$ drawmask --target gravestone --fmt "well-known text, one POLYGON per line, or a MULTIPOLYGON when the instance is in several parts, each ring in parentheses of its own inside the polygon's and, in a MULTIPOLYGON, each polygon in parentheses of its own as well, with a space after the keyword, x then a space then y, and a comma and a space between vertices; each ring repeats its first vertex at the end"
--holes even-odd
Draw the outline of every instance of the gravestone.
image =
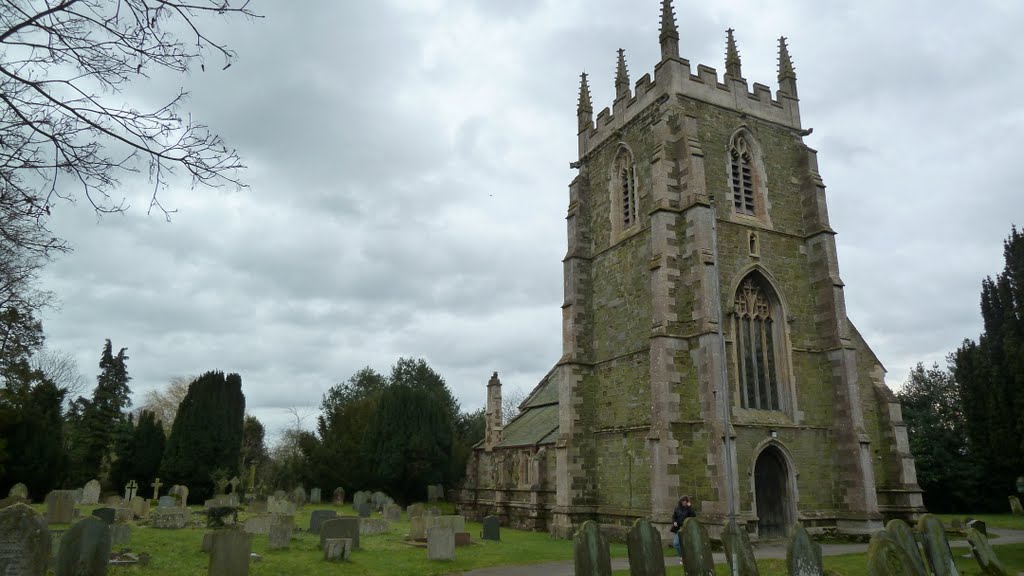
POLYGON ((390 498, 382 492, 376 491, 371 494, 370 501, 372 505, 374 511, 379 512, 383 510, 385 505, 390 498))
POLYGON ((786 561, 789 576, 823 576, 822 554, 820 545, 812 541, 806 529, 798 523, 793 529, 787 549, 786 561))
POLYGON ((148 515, 151 526, 155 528, 168 529, 181 529, 186 527, 188 521, 187 510, 176 508, 158 508, 148 515))
POLYGON ((74 496, 74 503, 79 505, 82 501, 83 493, 83 488, 77 488, 73 490, 74 496))
POLYGON ((231 488, 231 494, 237 494, 238 490, 237 489, 238 485, 242 482, 240 480, 236 475, 230 481, 229 479, 228 484, 231 488))
POLYGON ((353 496, 353 508, 357 510, 359 506, 368 501, 368 494, 363 491, 356 491, 353 496))
POLYGON ((416 516, 411 518, 410 519, 410 527, 409 538, 413 540, 422 540, 426 538, 427 520, 425 516, 416 516))
POLYGON ((611 576, 612 572, 609 551, 609 546, 606 538, 601 532, 598 524, 591 520, 586 520, 574 536, 573 550, 575 574, 593 576, 611 576))
POLYGON ((972 528, 978 531, 987 538, 987 527, 984 521, 976 519, 974 519, 966 523, 966 528, 972 528))
POLYGON ((683 550, 684 570, 688 576, 714 576, 715 572, 710 540, 705 529, 696 518, 691 517, 685 519, 679 531, 681 545, 683 550))
POLYGON ((913 565, 915 573, 919 574, 923 576, 928 576, 929 573, 913 530, 906 522, 898 519, 893 519, 888 522, 885 529, 895 540, 907 555, 913 565))
POLYGON ((112 524, 108 526, 110 534, 111 542, 112 547, 123 545, 128 543, 130 539, 130 533, 131 527, 126 524, 112 524))
POLYGON ((136 518, 145 519, 149 516, 150 510, 150 501, 140 496, 134 496, 129 503, 129 507, 132 513, 136 518))
POLYGON ((456 547, 467 546, 471 545, 471 537, 470 533, 466 532, 454 532, 454 542, 456 547))
POLYGON ((1011 576, 999 560, 994 551, 991 547, 985 534, 977 529, 972 528, 968 528, 967 533, 967 539, 973 555, 982 571, 989 576, 1011 576))
POLYGON ((296 506, 301 508, 307 501, 305 489, 302 487, 298 487, 293 490, 291 497, 296 506))
POLYGON ((370 516, 371 512, 371 505, 368 501, 363 503, 358 506, 358 515, 362 518, 366 518, 370 516))
POLYGON ((425 513, 425 505, 420 503, 415 503, 417 504, 412 504, 407 507, 407 514, 410 519, 417 516, 423 516, 425 513))
POLYGON ((455 532, 465 532, 465 518, 460 515, 444 515, 431 518, 428 522, 428 527, 433 526, 439 526, 451 528, 455 532))
POLYGON ((338 487, 333 491, 332 498, 332 502, 337 505, 340 505, 344 504, 345 498, 345 491, 342 487, 338 487))
POLYGON ((925 514, 918 520, 917 531, 921 537, 926 559, 933 575, 936 576, 960 576, 954 563, 952 555, 942 522, 932 514, 925 514))
POLYGON ((294 517, 290 515, 276 515, 271 515, 271 519, 268 538, 270 550, 286 549, 289 548, 294 528, 294 517))
POLYGON ((437 517, 441 515, 440 510, 436 507, 428 507, 425 511, 424 515, 427 517, 437 517))
POLYGON ((75 508, 74 491, 68 490, 55 490, 48 493, 45 499, 46 507, 46 520, 48 524, 63 523, 69 523, 73 521, 75 508))
POLYGON ((397 522, 401 520, 401 507, 396 504, 390 503, 385 505, 384 509, 383 514, 384 519, 391 521, 397 522))
POLYGON ((201 547, 202 552, 209 553, 212 547, 213 537, 214 532, 206 532, 203 536, 201 547))
POLYGON ((153 489, 153 493, 152 500, 159 500, 159 488, 163 485, 157 477, 152 484, 151 482, 151 486, 153 489))
POLYGON ((950 527, 954 530, 958 531, 962 531, 964 528, 963 520, 958 517, 953 517, 950 522, 950 527))
POLYGON ((94 505, 98 504, 101 490, 101 486, 98 480, 93 479, 86 483, 83 489, 82 497, 80 503, 86 505, 94 505))
POLYGON ((248 534, 267 535, 269 534, 272 517, 271 515, 262 515, 260 516, 254 516, 250 517, 245 520, 243 530, 248 534))
POLYGON ((870 540, 867 556, 867 576, 930 576, 926 573, 919 573, 907 553, 896 539, 890 532, 884 530, 874 533, 870 540))
POLYGON ((638 518, 627 533, 627 543, 630 572, 631 576, 665 576, 665 563, 660 534, 645 518, 638 518))
POLYGON ((129 502, 136 496, 138 485, 135 480, 131 480, 126 484, 125 488, 124 501, 129 502))
POLYGON ((116 508, 125 506, 125 502, 121 496, 112 495, 105 498, 104 502, 107 506, 116 508))
POLYGON ((315 510, 311 512, 310 519, 309 532, 313 534, 318 534, 321 524, 325 521, 337 517, 337 512, 333 510, 315 510))
POLYGON ((209 576, 248 576, 249 570, 252 536, 241 531, 232 529, 214 531, 212 538, 208 571, 209 576))
POLYGON ((296 504, 286 499, 272 496, 267 501, 267 512, 274 514, 294 515, 297 509, 296 504))
POLYGON ((247 509, 250 514, 264 514, 268 513, 268 503, 264 499, 259 501, 254 501, 249 504, 247 509))
POLYGON ((102 576, 106 574, 111 550, 111 535, 107 524, 98 518, 88 517, 76 523, 66 532, 62 536, 55 566, 55 576, 102 576))
POLYGON ((382 534, 388 532, 390 526, 388 521, 384 519, 370 518, 359 518, 359 528, 360 534, 371 535, 382 534))
POLYGON ((346 561, 350 559, 352 544, 352 540, 348 538, 332 538, 324 541, 323 550, 323 557, 325 561, 333 562, 346 561))
POLYGON ((444 494, 443 485, 437 484, 439 485, 428 485, 427 492, 428 490, 428 502, 432 503, 444 499, 444 494))
POLYGON ((215 484, 216 488, 216 495, 222 495, 226 494, 227 488, 229 484, 228 480, 224 478, 216 480, 215 484))
POLYGON ((92 511, 92 515, 102 520, 108 524, 114 524, 115 520, 116 513, 115 509, 107 507, 100 507, 102 508, 97 508, 92 511))
POLYGON ((19 503, 0 509, 0 574, 9 574, 22 576, 44 576, 49 559, 52 538, 44 518, 27 505, 19 503))
POLYGON ((310 491, 310 504, 321 504, 321 488, 312 488, 310 491))
POLYGON ((174 496, 166 495, 160 497, 158 501, 158 509, 171 508, 178 508, 178 500, 174 496))
POLYGON ((1020 501, 1017 496, 1011 495, 1013 496, 1009 496, 1009 502, 1012 514, 1016 516, 1024 515, 1024 506, 1023 508, 1020 501))
POLYGON ((186 508, 188 504, 188 499, 189 489, 183 485, 173 485, 169 492, 169 495, 175 498, 177 502, 177 507, 186 508))
POLYGON ((759 572, 747 532, 739 527, 733 518, 723 528, 722 539, 726 554, 726 559, 731 569, 731 573, 740 576, 759 576, 759 572))
POLYGON ((351 538, 353 549, 359 549, 360 522, 359 518, 352 516, 341 516, 336 518, 324 521, 320 527, 320 544, 322 548, 324 540, 331 538, 351 538))
MULTIPOLYGON (((428 560, 450 561, 455 559, 455 541, 454 532, 448 527, 437 526, 427 529, 427 536, 428 560)), ((582 574, 578 570, 576 574, 582 574)))
POLYGON ((481 540, 487 540, 500 541, 500 520, 494 515, 484 517, 482 521, 482 525, 481 540))
POLYGON ((8 497, 16 497, 27 500, 28 498, 28 491, 27 486, 23 483, 18 483, 14 484, 9 491, 8 497))

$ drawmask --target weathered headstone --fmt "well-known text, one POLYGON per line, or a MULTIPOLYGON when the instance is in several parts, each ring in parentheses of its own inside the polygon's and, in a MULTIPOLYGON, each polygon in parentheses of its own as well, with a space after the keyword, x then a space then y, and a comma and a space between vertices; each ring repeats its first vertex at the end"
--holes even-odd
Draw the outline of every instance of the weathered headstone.
POLYGON ((890 532, 884 530, 874 533, 870 540, 867 556, 867 576, 928 576, 928 574, 919 573, 907 553, 896 539, 890 532))
POLYGON ((372 505, 374 511, 379 512, 383 510, 384 506, 389 499, 389 498, 385 493, 378 491, 371 493, 370 501, 372 505))
POLYGON ((423 516, 425 513, 425 505, 420 503, 415 503, 417 504, 412 504, 407 507, 407 514, 410 519, 417 516, 423 516))
POLYGON ((1011 576, 999 560, 994 551, 991 547, 985 534, 978 530, 973 528, 968 528, 967 533, 967 538, 973 554, 979 566, 987 576, 1011 576))
POLYGON ((929 573, 913 530, 906 522, 898 519, 894 519, 889 521, 886 525, 885 531, 891 535, 907 555, 913 565, 914 571, 922 576, 928 576, 929 573))
POLYGON ((428 485, 427 492, 428 490, 428 502, 432 503, 444 499, 444 494, 443 485, 437 484, 439 485, 428 485))
POLYGON ((812 541, 806 529, 798 523, 793 529, 787 549, 786 559, 789 576, 823 576, 822 554, 820 545, 812 541))
POLYGON ((129 503, 129 507, 136 518, 145 519, 149 516, 150 510, 150 501, 140 496, 133 497, 129 503))
POLYGON ((351 539, 347 538, 333 538, 324 540, 323 547, 323 557, 325 561, 334 562, 347 561, 350 559, 352 543, 351 539))
POLYGON ((471 537, 470 533, 466 532, 454 532, 454 543, 456 547, 468 546, 471 545, 471 537))
POLYGON ((396 522, 401 520, 401 508, 398 504, 390 503, 385 505, 383 513, 383 517, 387 520, 396 522))
POLYGON ((221 478, 215 481, 216 491, 216 495, 222 495, 226 494, 227 488, 229 484, 228 480, 224 478, 221 478))
POLYGON ((706 530, 696 518, 691 517, 686 519, 679 531, 681 545, 683 550, 684 570, 688 576, 715 576, 714 565, 710 540, 706 530))
POLYGON ((166 495, 160 497, 158 501, 158 508, 162 509, 165 508, 178 508, 178 500, 174 496, 166 495))
MULTIPOLYGON (((436 526, 427 529, 427 538, 428 560, 455 560, 455 541, 454 532, 448 527, 436 526)), ((577 574, 581 574, 577 570, 577 574)))
POLYGON ((175 507, 176 508, 158 508, 148 515, 151 527, 165 529, 180 529, 186 527, 188 520, 187 511, 183 509, 175 507))
POLYGON ((415 516, 410 519, 410 529, 409 538, 413 540, 421 540, 426 538, 426 532, 427 524, 425 516, 415 516))
POLYGON ((952 555, 942 522, 932 514, 925 514, 918 520, 917 531, 921 536, 926 559, 933 575, 936 576, 960 576, 954 563, 952 555))
POLYGON ((177 506, 183 508, 187 507, 189 490, 185 485, 173 485, 169 491, 169 495, 175 498, 177 502, 177 506))
POLYGON ((62 535, 55 568, 55 576, 102 576, 106 574, 111 550, 111 536, 107 524, 98 518, 88 517, 76 523, 66 532, 62 535))
POLYGON ((310 493, 310 504, 321 504, 321 489, 317 487, 314 488, 311 488, 310 493))
POLYGON ((423 514, 427 517, 437 517, 441 515, 441 511, 436 507, 428 507, 423 514))
POLYGON ((107 506, 116 508, 125 506, 125 502, 121 496, 111 495, 104 499, 104 502, 107 506))
POLYGON ((353 508, 357 510, 359 506, 368 501, 368 493, 361 491, 357 491, 353 496, 353 508))
POLYGON ((46 519, 48 524, 61 523, 69 523, 73 521, 75 508, 74 491, 68 490, 55 490, 48 493, 45 499, 46 509, 46 519))
POLYGON ((726 559, 731 569, 731 573, 740 576, 759 576, 759 572, 750 542, 746 531, 740 528, 732 518, 723 529, 722 540, 726 555, 726 559))
POLYGON ((245 532, 250 534, 265 535, 269 534, 272 519, 272 515, 262 515, 258 516, 251 516, 245 520, 243 529, 245 532))
POLYGON ((484 517, 482 521, 482 525, 481 540, 487 540, 500 541, 500 519, 493 515, 484 517))
POLYGON ((1018 516, 1024 515, 1024 510, 1018 497, 1014 495, 1010 495, 1008 499, 1009 499, 1010 508, 1013 515, 1018 516))
POLYGON ((156 478, 154 482, 150 484, 153 489, 153 495, 152 500, 158 500, 159 496, 159 490, 162 485, 159 478, 156 478))
POLYGON ((574 536, 573 550, 575 574, 593 576, 611 576, 611 566, 608 543, 605 537, 601 532, 598 524, 588 519, 581 526, 574 536))
POLYGON ((360 504, 358 508, 358 513, 359 517, 364 518, 371 516, 371 510, 372 508, 370 502, 365 502, 360 504))
POLYGON ((201 547, 202 552, 209 553, 212 548, 213 538, 214 532, 206 532, 203 536, 201 547))
POLYGON ((313 534, 319 534, 319 530, 322 523, 327 520, 337 517, 337 512, 333 510, 315 510, 311 512, 310 519, 309 532, 313 534))
POLYGON ((84 488, 77 488, 73 490, 74 496, 74 503, 77 504, 83 503, 82 502, 84 488))
POLYGON ((23 499, 28 499, 28 491, 27 486, 23 483, 19 483, 21 482, 15 484, 10 488, 8 496, 11 497, 17 497, 23 499))
POLYGON ((630 572, 631 576, 665 576, 665 563, 660 534, 645 518, 638 518, 627 533, 627 544, 630 572))
POLYGON ((267 501, 267 512, 274 514, 282 514, 291 515, 295 514, 297 508, 296 504, 284 498, 279 498, 272 495, 267 501))
POLYGON ((389 528, 389 523, 387 520, 378 518, 359 518, 359 526, 360 534, 371 535, 382 534, 388 532, 389 528))
POLYGON ((135 480, 131 480, 126 484, 125 489, 124 501, 129 502, 136 496, 138 485, 135 480))
POLYGON ((344 504, 345 498, 345 491, 343 487, 338 487, 333 491, 332 498, 332 503, 339 505, 344 504))
POLYGON ((0 509, 0 574, 7 575, 44 576, 49 559, 52 539, 45 520, 29 506, 19 503, 0 509))
POLYGON ((252 539, 251 535, 239 530, 226 529, 216 531, 212 534, 212 539, 208 572, 210 576, 248 576, 249 568, 252 539))
POLYGON ((290 515, 282 515, 276 514, 271 516, 271 520, 268 537, 270 550, 286 549, 289 548, 294 528, 294 517, 290 515))
POLYGON ((108 526, 110 534, 111 542, 112 547, 123 545, 128 543, 130 539, 131 527, 126 524, 112 524, 108 526))
POLYGON ((114 524, 115 520, 116 513, 115 509, 107 507, 100 507, 102 508, 97 508, 92 511, 92 515, 102 520, 108 524, 114 524))
POLYGON ((359 527, 359 518, 352 516, 343 516, 324 521, 320 527, 320 542, 321 548, 325 539, 332 538, 351 538, 353 542, 353 549, 359 549, 359 536, 360 532, 359 527))
POLYGON ((460 515, 441 515, 443 516, 432 517, 428 522, 428 527, 435 526, 449 527, 455 532, 465 532, 465 518, 460 515))
POLYGON ((86 505, 94 505, 98 504, 101 490, 101 486, 99 480, 93 479, 86 483, 83 488, 82 498, 80 503, 86 505))
POLYGON ((235 476, 230 480, 228 481, 228 485, 230 485, 232 494, 237 494, 238 490, 238 486, 241 482, 237 476, 235 476))
POLYGON ((296 506, 301 508, 307 501, 305 489, 301 486, 294 489, 291 496, 292 500, 296 505, 296 506))
POLYGON ((983 520, 973 519, 966 524, 966 528, 972 528, 978 531, 983 535, 987 536, 987 526, 983 520))

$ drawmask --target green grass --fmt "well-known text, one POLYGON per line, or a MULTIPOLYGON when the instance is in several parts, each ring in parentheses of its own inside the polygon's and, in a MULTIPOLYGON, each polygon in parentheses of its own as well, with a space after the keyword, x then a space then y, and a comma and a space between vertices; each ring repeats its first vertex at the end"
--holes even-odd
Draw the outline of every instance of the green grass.
POLYGON ((1000 528, 1020 530, 1024 530, 1024 516, 1015 516, 1011 514, 935 514, 948 527, 954 518, 959 519, 962 523, 967 517, 980 520, 984 522, 988 528, 1000 528))
MULTIPOLYGON (((483 567, 572 560, 572 543, 567 540, 552 539, 545 533, 529 532, 502 528, 502 542, 483 541, 479 539, 480 523, 466 522, 466 530, 471 534, 473 545, 456 548, 456 560, 449 562, 434 562, 427 559, 425 546, 416 546, 405 542, 403 537, 411 527, 407 521, 392 522, 389 534, 361 537, 361 549, 354 552, 350 562, 340 564, 323 562, 318 536, 296 530, 289 550, 268 551, 266 536, 253 535, 253 551, 262 556, 262 561, 251 565, 250 574, 254 576, 302 575, 367 575, 424 576, 451 574, 483 567)), ((108 573, 112 576, 207 576, 208 555, 200 551, 205 527, 192 527, 180 530, 164 530, 138 525, 132 527, 130 542, 124 546, 135 552, 148 552, 152 558, 148 566, 111 567, 108 573)), ((827 573, 833 576, 866 576, 866 555, 862 553, 837 556, 826 556, 824 560, 827 573)), ((1024 544, 992 546, 1011 575, 1024 571, 1024 544)), ((1007 515, 975 515, 990 527, 1024 529, 1024 519, 1007 515)), ((338 507, 328 504, 307 506, 295 515, 296 527, 308 527, 310 512, 315 509, 335 509, 340 514, 355 514, 351 506, 338 507)), ((954 557, 962 576, 982 575, 974 559, 962 557, 970 551, 965 548, 954 548, 954 557)), ((761 576, 786 576, 785 560, 765 559, 758 562, 761 576)), ((612 544, 611 553, 615 558, 627 557, 624 544, 612 544)), ((727 564, 716 565, 718 576, 729 576, 727 564)), ((100 506, 79 506, 85 515, 100 506)), ((443 513, 453 513, 451 504, 441 506, 443 513)), ((679 566, 669 569, 669 574, 683 574, 679 566)), ((948 524, 953 515, 942 515, 942 521, 948 524)), ((193 514, 193 520, 200 521, 205 518, 202 514, 193 514)), ((36 511, 45 512, 45 505, 35 505, 36 511)), ((672 557, 673 551, 667 547, 665 557, 672 557)), ((628 569, 614 573, 628 576, 628 569)), ((55 525, 55 529, 67 529, 67 525, 55 525)), ((200 512, 202 507, 192 507, 193 511, 200 512)))

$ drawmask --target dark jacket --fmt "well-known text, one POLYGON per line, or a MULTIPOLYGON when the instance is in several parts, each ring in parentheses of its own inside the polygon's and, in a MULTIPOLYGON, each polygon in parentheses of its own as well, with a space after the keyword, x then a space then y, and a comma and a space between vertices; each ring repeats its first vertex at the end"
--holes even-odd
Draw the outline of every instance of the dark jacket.
POLYGON ((682 527, 686 518, 696 517, 696 513, 691 506, 687 506, 677 505, 673 513, 672 520, 676 524, 671 531, 675 532, 682 527))

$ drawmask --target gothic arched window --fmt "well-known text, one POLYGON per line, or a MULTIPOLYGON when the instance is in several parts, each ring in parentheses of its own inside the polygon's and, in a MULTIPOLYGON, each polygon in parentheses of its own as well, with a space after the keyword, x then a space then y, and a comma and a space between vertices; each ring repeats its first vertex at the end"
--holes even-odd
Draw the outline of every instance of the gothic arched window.
POLYGON ((622 148, 616 160, 616 173, 617 209, 620 215, 621 229, 626 230, 638 222, 638 215, 635 166, 632 155, 627 148, 622 148))
POLYGON ((741 284, 736 294, 734 311, 736 332, 734 340, 736 344, 738 381, 742 407, 750 409, 781 410, 778 368, 778 348, 780 339, 778 335, 780 315, 768 292, 754 276, 748 276, 741 284))
POLYGON ((730 149, 730 176, 733 198, 734 209, 736 213, 752 216, 756 214, 753 157, 750 144, 742 133, 735 138, 730 149))

